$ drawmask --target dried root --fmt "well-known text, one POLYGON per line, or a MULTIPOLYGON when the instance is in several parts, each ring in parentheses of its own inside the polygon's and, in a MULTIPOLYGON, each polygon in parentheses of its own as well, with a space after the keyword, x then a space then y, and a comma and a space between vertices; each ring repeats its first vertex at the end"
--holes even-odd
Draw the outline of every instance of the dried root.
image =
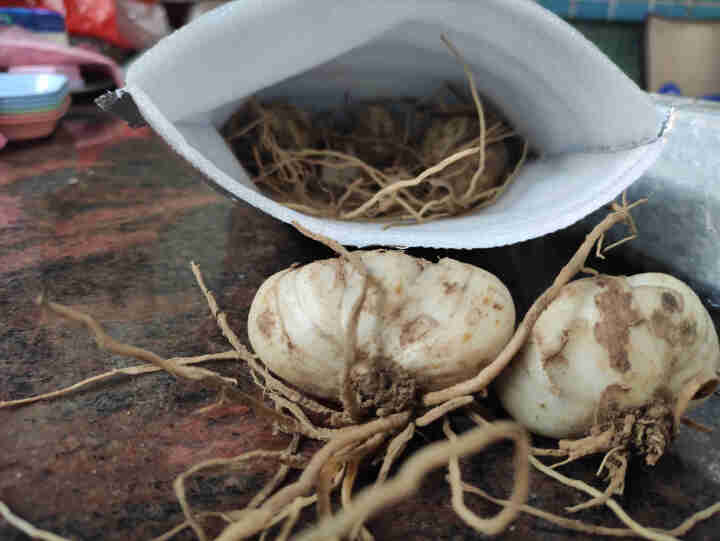
MULTIPOLYGON (((134 376, 165 371, 165 369, 154 364, 143 364, 124 368, 116 369, 93 376, 62 389, 26 398, 6 401, 0 401, 0 409, 19 406, 33 403, 39 401, 54 399, 93 385, 103 381, 115 378, 117 376, 134 376)), ((185 366, 212 361, 225 360, 239 360, 240 358, 235 350, 216 354, 210 354, 193 357, 175 357, 167 360, 168 362, 176 364, 180 366, 185 366)))
POLYGON ((92 333, 98 347, 109 352, 147 361, 167 372, 181 378, 198 381, 205 380, 222 383, 237 384, 233 378, 224 378, 215 372, 202 368, 184 365, 173 359, 165 359, 150 351, 134 346, 118 342, 106 333, 93 317, 67 306, 52 302, 40 297, 38 303, 48 308, 52 311, 70 320, 84 324, 92 333))
POLYGON ((473 403, 474 399, 473 397, 468 395, 451 399, 431 409, 426 413, 417 419, 414 423, 419 427, 426 426, 443 417, 454 410, 461 408, 473 403))
MULTIPOLYGON (((248 505, 248 508, 256 508, 274 492, 284 481, 290 469, 290 465, 286 464, 282 464, 279 468, 275 475, 268 484, 263 487, 253 498, 248 505)), ((300 434, 294 434, 290 443, 285 451, 286 455, 290 456, 297 452, 300 441, 300 434)))
MULTIPOLYGON (((151 540, 152 541, 168 541, 184 530, 192 526, 189 522, 186 521, 176 526, 167 532, 151 540)), ((232 521, 232 520, 228 514, 220 512, 201 512, 196 514, 196 519, 201 519, 213 517, 221 519, 228 523, 232 521)))
POLYGON ((70 541, 69 539, 62 537, 50 532, 38 528, 19 517, 12 512, 4 502, 0 501, 0 514, 5 520, 16 528, 32 538, 39 539, 46 541, 70 541))
MULTIPOLYGON (((553 471, 562 466, 586 456, 598 453, 605 453, 596 475, 600 476, 605 471, 608 484, 604 492, 584 490, 593 496, 589 501, 567 508, 568 512, 573 513, 596 506, 606 505, 613 508, 615 504, 611 499, 613 495, 623 493, 629 458, 632 454, 643 456, 647 464, 654 465, 664 452, 673 435, 672 410, 667 405, 658 404, 616 416, 614 422, 596 425, 589 436, 575 440, 561 440, 558 445, 558 449, 532 449, 531 454, 543 456, 564 456, 568 458, 547 467, 547 471, 553 471)), ((579 485, 569 485, 577 488, 588 486, 578 481, 579 485)), ((564 483, 565 477, 554 477, 564 483)))
POLYGON ((251 460, 273 458, 286 465, 301 468, 305 465, 305 460, 284 451, 265 451, 259 450, 250 452, 228 459, 211 459, 195 465, 177 477, 174 483, 174 489, 186 519, 187 524, 192 528, 200 541, 207 541, 208 538, 204 530, 194 515, 187 499, 184 487, 185 480, 198 472, 206 470, 215 470, 219 469, 225 472, 232 471, 239 465, 251 460))
MULTIPOLYGON (((516 443, 515 478, 513 493, 510 499, 513 505, 486 524, 480 526, 479 532, 493 533, 508 523, 519 511, 518 506, 526 500, 529 483, 527 464, 527 434, 518 424, 506 422, 498 422, 488 426, 475 428, 452 441, 434 443, 426 447, 411 457, 393 479, 381 484, 372 486, 360 492, 351 505, 333 517, 322 521, 308 532, 300 536, 301 541, 319 541, 347 534, 355 525, 364 521, 379 511, 400 502, 417 491, 423 478, 429 471, 445 465, 450 459, 479 451, 491 444, 506 439, 512 439, 516 443)), ((229 537, 221 540, 240 539, 240 537, 229 537)))
MULTIPOLYGON (((590 534, 617 537, 641 537, 636 530, 629 528, 608 527, 590 524, 579 520, 566 518, 550 513, 529 505, 525 504, 520 507, 521 511, 566 529, 590 534)), ((686 534, 698 523, 709 518, 720 512, 720 502, 694 514, 675 528, 668 530, 653 529, 655 532, 678 537, 686 534)), ((507 500, 499 499, 491 496, 479 488, 463 483, 462 487, 464 491, 475 494, 497 505, 506 506, 510 504, 507 500)))
MULTIPOLYGON (((529 485, 529 466, 526 459, 529 451, 529 440, 524 431, 521 436, 514 439, 515 445, 515 486, 508 505, 497 515, 490 519, 481 519, 466 506, 464 501, 461 476, 458 455, 453 455, 449 460, 449 482, 451 489, 453 509, 462 520, 476 531, 490 535, 494 535, 503 531, 519 512, 518 506, 526 502, 529 485)), ((450 442, 457 442, 457 437, 450 425, 449 419, 445 418, 443 425, 443 430, 450 442)), ((492 424, 480 425, 476 430, 487 430, 491 428, 492 424)))
POLYGON ((267 527, 274 515, 280 512, 296 498, 307 495, 317 485, 318 479, 327 462, 332 459, 334 455, 348 445, 365 440, 379 433, 396 430, 410 421, 410 413, 401 413, 372 421, 363 425, 340 429, 339 433, 314 455, 310 462, 304 470, 299 480, 294 483, 283 488, 266 501, 261 507, 247 511, 240 520, 227 527, 219 537, 217 541, 227 541, 244 539, 258 533, 267 527))
POLYGON ((376 485, 384 483, 389 475, 390 469, 397 459, 404 451, 408 443, 413 438, 415 427, 415 423, 409 423, 404 430, 395 436, 388 446, 382 465, 376 480, 376 485))
MULTIPOLYGON (((614 499, 610 498, 606 498, 604 502, 626 526, 634 532, 636 536, 655 541, 670 541, 676 538, 647 528, 639 524, 630 517, 614 499)), ((605 494, 583 482, 578 480, 569 478, 563 475, 551 468, 543 464, 538 460, 531 456, 530 461, 534 468, 543 473, 555 479, 565 485, 582 491, 592 496, 597 499, 603 499, 605 494)))
MULTIPOLYGON (((698 523, 720 513, 720 501, 694 514, 672 530, 664 530, 647 528, 634 521, 611 496, 611 490, 601 492, 593 487, 579 480, 570 478, 556 471, 554 467, 545 465, 533 455, 538 454, 545 454, 551 456, 558 456, 551 450, 529 448, 529 462, 537 471, 550 477, 564 485, 584 492, 593 498, 587 502, 567 509, 570 513, 602 503, 611 509, 627 528, 612 528, 588 524, 582 521, 561 517, 524 504, 518 508, 522 511, 568 529, 594 534, 618 537, 639 537, 653 541, 666 541, 673 540, 689 531, 698 523)), ((513 505, 510 501, 493 498, 480 489, 466 484, 461 484, 462 490, 474 493, 488 500, 505 507, 513 505)), ((473 420, 482 427, 488 425, 487 421, 478 416, 474 416, 473 420)), ((600 467, 598 474, 606 464, 605 459, 600 467)), ((449 482, 453 483, 452 472, 448 478, 449 482)), ((459 482, 456 474, 455 480, 456 486, 459 482)))
MULTIPOLYGON (((353 489, 356 477, 359 469, 360 461, 356 460, 348 463, 347 471, 342 485, 341 498, 343 508, 349 507, 351 503, 353 489)), ((349 541, 355 541, 359 539, 361 541, 374 541, 374 537, 366 527, 362 524, 358 524, 353 527, 348 536, 349 541)))

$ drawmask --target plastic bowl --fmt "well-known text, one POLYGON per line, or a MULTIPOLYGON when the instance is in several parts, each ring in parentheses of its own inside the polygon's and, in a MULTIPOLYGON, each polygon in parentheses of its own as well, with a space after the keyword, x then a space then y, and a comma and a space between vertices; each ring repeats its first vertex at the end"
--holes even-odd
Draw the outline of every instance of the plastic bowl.
POLYGON ((59 108, 50 112, 21 114, 15 115, 0 115, 0 131, 6 139, 10 141, 17 140, 24 140, 45 137, 53 133, 56 128, 59 121, 69 108, 71 101, 69 96, 64 100, 59 108))

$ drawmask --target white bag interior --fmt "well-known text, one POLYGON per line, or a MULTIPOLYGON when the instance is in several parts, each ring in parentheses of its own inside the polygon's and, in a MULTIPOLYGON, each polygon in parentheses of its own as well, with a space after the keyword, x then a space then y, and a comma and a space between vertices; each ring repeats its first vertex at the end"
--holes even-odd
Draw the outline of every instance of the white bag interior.
POLYGON ((596 48, 565 23, 529 0, 381 1, 303 0, 238 0, 211 11, 157 44, 133 65, 127 75, 127 89, 147 121, 180 153, 222 190, 286 222, 296 221, 316 232, 353 246, 381 245, 462 248, 490 247, 527 240, 568 226, 616 197, 654 162, 662 147, 664 122, 648 97, 596 48), (340 104, 348 91, 356 99, 375 97, 427 96, 447 81, 465 83, 462 68, 439 39, 444 33, 462 53, 474 73, 479 91, 501 109, 519 133, 525 135, 542 157, 529 162, 495 205, 467 215, 426 223, 385 229, 379 224, 320 219, 301 214, 274 202, 255 187, 217 130, 248 96, 291 98, 297 104, 325 108, 340 104))

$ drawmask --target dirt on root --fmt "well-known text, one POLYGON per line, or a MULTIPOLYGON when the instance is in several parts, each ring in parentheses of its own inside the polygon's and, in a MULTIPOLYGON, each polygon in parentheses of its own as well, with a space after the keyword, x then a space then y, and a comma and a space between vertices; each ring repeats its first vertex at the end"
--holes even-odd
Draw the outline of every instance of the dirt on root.
POLYGON ((598 417, 598 422, 591 430, 591 436, 612 430, 613 434, 608 445, 608 449, 621 447, 629 450, 632 454, 642 456, 648 465, 654 465, 664 453, 671 443, 676 428, 674 424, 674 398, 668 390, 659 389, 650 403, 639 408, 619 409, 613 395, 619 392, 627 392, 623 387, 614 385, 609 387, 604 394, 604 406, 598 417))
POLYGON ((409 372, 398 366, 378 362, 376 366, 371 367, 366 363, 360 363, 354 367, 351 373, 351 384, 359 405, 363 410, 375 412, 379 417, 411 409, 415 406, 417 399, 417 387, 415 379, 409 372))

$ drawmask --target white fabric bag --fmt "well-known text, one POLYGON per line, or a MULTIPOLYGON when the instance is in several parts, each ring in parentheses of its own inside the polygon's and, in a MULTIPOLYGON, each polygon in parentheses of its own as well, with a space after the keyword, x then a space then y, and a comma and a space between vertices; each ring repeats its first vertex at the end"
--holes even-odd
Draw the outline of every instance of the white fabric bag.
POLYGON ((348 245, 418 246, 456 248, 494 247, 537 237, 568 226, 616 197, 653 163, 662 149, 665 122, 650 98, 578 32, 551 13, 528 0, 236 0, 207 13, 155 45, 129 68, 126 87, 144 117, 167 142, 222 190, 286 222, 296 221, 309 229, 348 245), (288 96, 317 105, 338 103, 349 89, 354 97, 425 96, 448 80, 463 81, 462 69, 439 38, 444 33, 470 63, 479 91, 499 106, 519 132, 526 136, 542 157, 528 163, 504 195, 494 205, 471 214, 422 224, 383 229, 381 224, 348 222, 310 217, 282 206, 260 193, 218 133, 218 129, 249 95, 288 96))

